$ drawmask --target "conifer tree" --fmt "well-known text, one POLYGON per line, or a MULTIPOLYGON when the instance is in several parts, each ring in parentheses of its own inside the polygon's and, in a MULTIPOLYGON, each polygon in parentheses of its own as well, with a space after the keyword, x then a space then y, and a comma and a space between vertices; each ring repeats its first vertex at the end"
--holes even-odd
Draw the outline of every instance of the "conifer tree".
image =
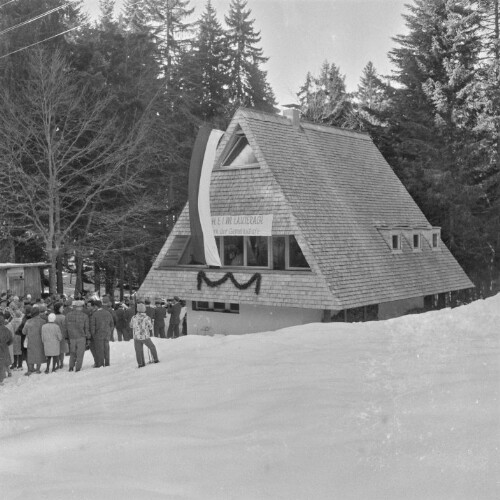
POLYGON ((442 226, 445 241, 463 266, 472 274, 480 259, 484 260, 487 243, 483 238, 481 229, 480 202, 483 195, 481 185, 477 182, 478 152, 478 138, 476 133, 478 89, 476 77, 481 51, 479 18, 477 8, 468 0, 415 0, 414 5, 408 6, 409 14, 405 16, 409 33, 395 39, 399 46, 391 52, 391 58, 397 69, 396 78, 399 87, 394 90, 392 98, 393 109, 389 133, 396 139, 394 164, 407 186, 433 224, 442 226))
POLYGON ((125 0, 123 4, 122 14, 119 17, 119 22, 122 28, 126 31, 136 33, 144 33, 148 32, 146 21, 147 16, 146 11, 146 0, 125 0))
POLYGON ((230 70, 229 74, 231 85, 229 92, 229 100, 233 109, 242 106, 253 107, 267 111, 273 111, 275 102, 274 95, 267 81, 267 74, 260 66, 269 59, 264 57, 262 48, 258 46, 261 40, 260 33, 253 28, 255 20, 250 18, 251 10, 246 8, 248 3, 244 0, 232 0, 230 5, 229 12, 225 19, 228 28, 227 35, 230 57, 230 70))
POLYGON ((165 80, 168 86, 173 80, 174 67, 179 63, 182 56, 188 48, 191 41, 192 30, 193 26, 188 20, 194 11, 194 8, 190 8, 190 4, 189 0, 145 0, 145 5, 144 10, 146 14, 146 22, 150 29, 158 48, 165 74, 165 80))
POLYGON ((305 83, 300 90, 298 94, 301 105, 301 110, 302 116, 309 121, 329 125, 351 128, 352 120, 352 109, 350 97, 346 91, 345 82, 345 76, 341 74, 339 68, 333 63, 325 61, 322 66, 318 77, 314 77, 308 72, 305 83))
POLYGON ((228 72, 229 68, 229 55, 226 42, 225 32, 217 18, 217 14, 210 0, 208 0, 205 9, 197 23, 197 27, 191 50, 183 61, 184 69, 183 73, 186 80, 186 89, 191 94, 194 114, 205 121, 211 122, 223 117, 227 109, 229 80, 228 72))

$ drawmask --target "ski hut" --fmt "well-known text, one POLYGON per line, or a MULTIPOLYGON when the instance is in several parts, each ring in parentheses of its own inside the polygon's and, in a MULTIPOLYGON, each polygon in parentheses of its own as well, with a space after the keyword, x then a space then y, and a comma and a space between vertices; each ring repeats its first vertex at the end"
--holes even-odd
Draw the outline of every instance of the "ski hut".
POLYGON ((282 116, 240 108, 235 114, 226 132, 207 136, 203 155, 197 140, 191 163, 189 200, 139 291, 142 296, 180 297, 188 303, 188 334, 234 334, 273 330, 288 326, 324 321, 352 321, 385 319, 402 315, 452 291, 467 289, 474 286, 441 240, 440 228, 431 225, 367 134, 301 122, 298 110, 286 110, 282 116))
POLYGON ((35 299, 40 299, 42 292, 42 277, 40 272, 49 265, 45 263, 0 263, 0 290, 3 291, 11 290, 12 294, 22 298, 29 294, 35 299))

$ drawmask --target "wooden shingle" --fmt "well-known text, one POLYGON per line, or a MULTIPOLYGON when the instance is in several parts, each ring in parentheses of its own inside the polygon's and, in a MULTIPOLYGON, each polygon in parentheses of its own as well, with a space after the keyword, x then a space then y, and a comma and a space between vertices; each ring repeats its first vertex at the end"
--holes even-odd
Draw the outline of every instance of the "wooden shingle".
MULTIPOLYGON (((379 230, 379 226, 433 229, 426 218, 375 146, 368 135, 351 131, 305 123, 296 128, 288 118, 241 108, 235 115, 219 147, 219 156, 212 174, 210 199, 212 215, 228 215, 273 214, 273 235, 294 234, 310 266, 311 271, 287 272, 271 271, 262 273, 262 288, 258 296, 250 290, 241 291, 228 283, 214 290, 196 290, 196 275, 199 269, 177 268, 161 269, 160 265, 175 236, 190 234, 188 207, 184 209, 175 227, 141 288, 141 292, 150 295, 181 295, 192 300, 211 300, 268 305, 286 305, 292 307, 343 309, 469 288, 472 284, 441 240, 438 252, 432 249, 428 241, 423 239, 421 252, 414 252, 406 239, 401 253, 393 253, 379 230), (232 134, 239 129, 245 134, 261 168, 230 170, 217 168, 232 134)), ((253 274, 250 270, 236 273, 245 282, 253 274)), ((223 271, 211 271, 215 276, 223 271)))

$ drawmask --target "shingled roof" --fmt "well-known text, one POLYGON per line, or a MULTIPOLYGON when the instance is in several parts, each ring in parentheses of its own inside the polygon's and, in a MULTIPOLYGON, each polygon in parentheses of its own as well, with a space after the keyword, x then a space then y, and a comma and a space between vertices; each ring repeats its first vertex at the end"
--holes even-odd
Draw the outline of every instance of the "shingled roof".
MULTIPOLYGON (((161 275, 163 259, 176 235, 189 235, 189 215, 186 207, 141 289, 142 293, 161 294, 172 292, 194 300, 205 300, 217 293, 217 300, 223 300, 298 307, 344 309, 468 288, 474 286, 442 242, 437 252, 424 237, 421 250, 415 253, 411 246, 411 229, 417 229, 429 235, 432 227, 371 140, 366 134, 301 122, 297 127, 288 118, 240 108, 235 115, 221 143, 211 182, 211 215, 226 215, 273 214, 273 235, 294 234, 311 268, 310 273, 269 271, 264 277, 260 295, 223 287, 213 290, 198 291, 195 286, 186 284, 186 270, 171 268, 167 285, 161 275), (229 142, 236 131, 243 131, 259 163, 260 168, 236 170, 217 168, 229 142), (399 228, 402 235, 402 252, 393 252, 386 237, 390 228, 399 228)), ((241 280, 247 279, 254 271, 238 271, 241 280)))

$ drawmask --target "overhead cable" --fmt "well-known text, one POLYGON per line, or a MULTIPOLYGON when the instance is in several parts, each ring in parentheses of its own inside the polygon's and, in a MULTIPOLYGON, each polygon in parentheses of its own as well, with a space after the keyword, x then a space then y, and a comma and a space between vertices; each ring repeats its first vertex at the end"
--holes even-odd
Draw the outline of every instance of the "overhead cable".
POLYGON ((13 1, 18 1, 16 0, 11 0, 7 2, 1 5, 0 4, 0 9, 5 6, 9 4, 15 2, 13 1))
POLYGON ((10 27, 0 32, 0 36, 13 30, 26 25, 37 20, 42 19, 42 18, 66 7, 72 3, 74 2, 66 2, 66 3, 62 5, 45 12, 37 16, 10 27))
POLYGON ((37 45, 44 42, 65 34, 74 30, 78 28, 83 25, 78 25, 65 31, 52 36, 29 45, 11 52, 6 54, 2 56, 0 56, 0 60, 11 55, 22 51, 37 45))

